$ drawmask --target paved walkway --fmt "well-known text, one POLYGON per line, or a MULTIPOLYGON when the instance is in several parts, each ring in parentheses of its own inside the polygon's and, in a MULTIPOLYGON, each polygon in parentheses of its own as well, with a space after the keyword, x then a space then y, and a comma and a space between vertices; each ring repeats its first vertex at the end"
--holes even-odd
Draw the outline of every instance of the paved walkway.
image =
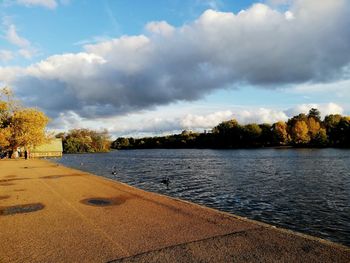
POLYGON ((0 165, 0 262, 217 262, 350 262, 350 249, 328 242, 283 230, 186 202, 150 193, 79 171, 67 168, 42 160, 1 160, 0 165))

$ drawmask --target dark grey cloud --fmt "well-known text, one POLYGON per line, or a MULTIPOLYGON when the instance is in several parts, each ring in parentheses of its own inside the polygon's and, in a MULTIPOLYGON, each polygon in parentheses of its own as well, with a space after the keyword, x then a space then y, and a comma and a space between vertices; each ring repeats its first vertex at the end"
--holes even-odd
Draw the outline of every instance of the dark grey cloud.
POLYGON ((195 21, 180 28, 174 28, 163 21, 159 23, 153 22, 146 27, 149 30, 146 35, 134 36, 126 36, 92 45, 87 45, 81 53, 52 56, 41 62, 26 68, 0 68, 0 81, 7 82, 13 85, 20 96, 25 98, 27 104, 39 106, 55 117, 62 112, 73 111, 84 118, 95 118, 102 116, 121 115, 179 101, 190 101, 199 99, 216 89, 249 85, 253 85, 264 88, 276 88, 293 84, 309 82, 320 83, 341 79, 349 66, 350 58, 350 7, 346 0, 293 0, 287 12, 277 11, 263 4, 256 4, 249 9, 236 14, 208 10, 195 21))

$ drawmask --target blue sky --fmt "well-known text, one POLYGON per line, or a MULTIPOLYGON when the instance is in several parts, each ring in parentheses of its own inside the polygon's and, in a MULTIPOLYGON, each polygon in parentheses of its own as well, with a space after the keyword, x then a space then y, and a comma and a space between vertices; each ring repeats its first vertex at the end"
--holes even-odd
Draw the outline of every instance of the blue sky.
POLYGON ((349 4, 344 0, 325 0, 321 2, 314 0, 227 1, 223 0, 103 0, 99 1, 79 0, 5 0, 0 2, 0 85, 10 85, 26 105, 39 107, 52 118, 51 129, 62 130, 84 127, 98 129, 107 128, 114 136, 170 133, 186 129, 203 130, 229 118, 235 118, 244 123, 253 122, 273 122, 280 119, 285 120, 298 111, 306 111, 311 107, 317 107, 325 114, 335 113, 350 114, 349 67, 350 33, 346 26, 349 22, 349 4))
MULTIPOLYGON (((61 2, 57 1, 57 8, 48 8, 39 4, 16 4, 16 0, 4 1, 1 10, 1 16, 15 24, 22 36, 29 40, 40 49, 40 53, 31 61, 15 60, 7 64, 17 65, 18 63, 24 65, 37 61, 51 55, 69 52, 79 52, 83 43, 119 37, 123 35, 136 35, 144 33, 144 26, 151 21, 167 21, 170 25, 179 26, 193 21, 208 8, 216 8, 224 11, 237 12, 250 6, 254 1, 247 0, 241 1, 179 0, 145 0, 141 1, 119 0, 90 1, 88 0, 72 0, 61 2)), ((2 46, 14 50, 10 43, 3 41, 2 46)))

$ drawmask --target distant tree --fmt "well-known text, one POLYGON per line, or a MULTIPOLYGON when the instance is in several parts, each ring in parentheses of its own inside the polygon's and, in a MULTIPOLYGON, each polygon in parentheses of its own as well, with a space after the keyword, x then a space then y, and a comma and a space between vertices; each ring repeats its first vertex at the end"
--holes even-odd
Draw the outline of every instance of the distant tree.
POLYGON ((314 117, 308 117, 307 125, 308 127, 310 140, 310 144, 314 146, 321 146, 324 144, 324 140, 328 141, 327 137, 326 130, 322 128, 321 128, 321 124, 320 121, 314 117), (324 138, 323 134, 324 136, 325 134, 326 138, 324 138), (319 144, 321 143, 322 145, 319 144))
POLYGON ((226 134, 230 133, 231 130, 234 129, 239 126, 238 122, 234 119, 231 120, 222 122, 217 126, 213 128, 213 133, 218 133, 222 135, 226 135, 226 134))
POLYGON ((336 115, 331 114, 326 116, 323 122, 328 136, 329 142, 331 145, 335 146, 339 144, 340 142, 341 131, 340 130, 338 127, 342 117, 340 114, 334 114, 336 115))
POLYGON ((254 123, 255 124, 249 124, 244 126, 243 131, 243 136, 244 144, 251 146, 257 146, 261 135, 262 134, 262 130, 258 125, 254 123))
POLYGON ((311 108, 309 111, 308 116, 308 118, 312 118, 319 122, 321 121, 321 114, 319 110, 315 108, 311 108))
POLYGON ((307 121, 307 124, 309 132, 310 137, 312 138, 318 134, 321 127, 321 125, 319 121, 313 117, 309 117, 307 121))
POLYGON ((313 137, 313 144, 314 146, 323 147, 327 146, 329 143, 327 134, 326 129, 322 128, 321 127, 317 134, 313 137))
POLYGON ((310 139, 308 126, 307 125, 305 121, 301 120, 299 121, 298 119, 291 128, 291 134, 292 142, 297 145, 300 145, 309 143, 310 139))
POLYGON ((288 121, 288 125, 293 124, 297 121, 302 121, 307 122, 308 120, 308 116, 306 114, 302 113, 299 114, 293 117, 289 120, 288 121))
POLYGON ((339 145, 337 146, 344 147, 350 147, 350 117, 342 117, 337 127, 339 136, 339 145))
POLYGON ((108 152, 110 149, 110 140, 107 130, 99 132, 87 129, 74 129, 64 134, 60 133, 55 136, 62 138, 63 142, 63 149, 65 153, 83 153, 104 152, 108 152))
POLYGON ((238 147, 243 144, 242 143, 243 133, 243 129, 238 123, 236 120, 232 119, 232 120, 222 122, 217 126, 213 128, 213 133, 216 135, 217 139, 217 147, 222 148, 234 148, 238 147))
POLYGON ((130 145, 129 139, 127 138, 122 137, 118 138, 114 141, 112 143, 112 148, 117 149, 127 149, 130 145))
POLYGON ((274 140, 273 136, 273 132, 272 127, 270 124, 264 123, 265 124, 260 124, 259 126, 261 129, 261 134, 259 140, 259 144, 263 146, 270 146, 272 145, 274 140))
POLYGON ((289 141, 289 135, 287 129, 288 128, 286 123, 282 121, 280 121, 272 125, 273 139, 274 143, 278 145, 286 145, 289 141))
POLYGON ((320 112, 316 109, 311 109, 308 115, 301 113, 289 119, 287 123, 282 121, 277 122, 272 125, 268 124, 249 124, 242 126, 235 120, 231 120, 222 122, 212 129, 212 132, 197 133, 185 130, 179 134, 170 135, 158 137, 149 137, 136 139, 132 138, 119 138, 113 142, 113 147, 124 149, 137 148, 239 148, 269 146, 287 145, 301 147, 325 147, 329 146, 346 147, 350 147, 350 117, 344 117, 340 115, 330 115, 326 116, 324 121, 320 121, 320 112))

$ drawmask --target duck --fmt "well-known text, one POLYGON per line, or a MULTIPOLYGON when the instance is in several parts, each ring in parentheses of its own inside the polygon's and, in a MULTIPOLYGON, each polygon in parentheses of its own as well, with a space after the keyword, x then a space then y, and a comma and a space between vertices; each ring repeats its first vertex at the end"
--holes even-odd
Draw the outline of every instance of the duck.
POLYGON ((167 177, 165 179, 164 177, 161 181, 161 183, 166 185, 168 190, 169 188, 170 179, 167 177))
POLYGON ((110 173, 113 175, 117 175, 117 171, 116 166, 113 166, 113 171, 110 173))

